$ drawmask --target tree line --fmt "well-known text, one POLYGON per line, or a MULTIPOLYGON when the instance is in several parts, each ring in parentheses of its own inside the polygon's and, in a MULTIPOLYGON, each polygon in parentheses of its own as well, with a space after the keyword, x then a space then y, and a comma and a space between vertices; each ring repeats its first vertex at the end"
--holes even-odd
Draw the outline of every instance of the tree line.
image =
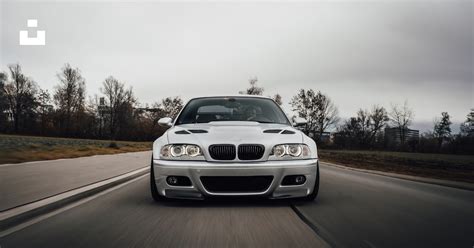
MULTIPOLYGON (((460 126, 460 133, 452 134, 450 117, 447 112, 442 112, 440 117, 436 118, 433 125, 433 129, 420 135, 410 128, 414 118, 414 113, 405 100, 403 105, 392 104, 389 109, 376 104, 369 109, 359 109, 354 116, 342 121, 339 115, 338 109, 331 99, 324 93, 310 89, 301 89, 289 102, 294 114, 292 118, 300 117, 308 122, 301 130, 315 139, 319 146, 336 149, 366 149, 389 150, 434 153, 449 153, 474 154, 474 108, 467 114, 466 119, 460 126), (387 135, 389 131, 395 136, 395 141, 389 139, 391 135, 387 135)), ((250 79, 250 87, 238 93, 245 94, 264 95, 264 88, 257 86, 257 79, 250 79)), ((281 105, 283 99, 277 94, 271 97, 281 105)))
MULTIPOLYGON (((166 130, 157 124, 158 119, 165 117, 176 117, 183 105, 181 97, 167 97, 142 108, 132 88, 112 76, 103 79, 99 95, 87 96, 85 79, 79 69, 66 64, 57 73, 57 83, 52 92, 40 88, 34 80, 23 73, 20 64, 8 65, 8 72, 0 72, 0 132, 31 135, 101 139, 145 141, 154 140, 166 130)), ((288 101, 294 113, 291 119, 302 118, 308 122, 301 130, 317 141, 319 146, 341 149, 377 149, 425 152, 474 153, 474 108, 469 112, 459 134, 452 134, 450 117, 447 112, 443 112, 433 125, 433 130, 413 139, 409 128, 414 118, 414 113, 406 102, 402 105, 393 105, 388 109, 377 104, 368 109, 361 109, 352 117, 341 121, 337 107, 328 95, 312 89, 301 89, 288 101), (386 127, 396 134, 397 142, 391 143, 387 142, 386 127)), ((252 95, 264 95, 264 88, 258 86, 258 78, 251 78, 249 82, 250 86, 238 93, 252 95)), ((280 93, 270 97, 281 106, 283 102, 280 93)))
POLYGON ((20 64, 8 65, 8 72, 0 72, 0 132, 7 133, 48 136, 83 138, 144 141, 152 140, 162 134, 165 130, 157 125, 158 118, 169 116, 174 117, 182 107, 183 103, 180 97, 168 97, 152 104, 151 107, 140 107, 138 100, 135 96, 132 88, 112 76, 107 77, 102 83, 99 94, 87 98, 86 89, 86 81, 79 70, 66 63, 57 74, 58 82, 55 86, 53 92, 41 89, 37 83, 23 73, 20 64))

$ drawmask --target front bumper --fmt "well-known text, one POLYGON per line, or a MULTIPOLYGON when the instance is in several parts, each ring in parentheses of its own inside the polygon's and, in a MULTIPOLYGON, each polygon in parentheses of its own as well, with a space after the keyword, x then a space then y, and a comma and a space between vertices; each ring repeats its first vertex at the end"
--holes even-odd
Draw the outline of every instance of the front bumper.
POLYGON ((158 160, 153 161, 154 178, 159 194, 171 198, 203 199, 207 196, 262 196, 270 198, 282 198, 303 197, 311 194, 315 184, 318 163, 317 159, 303 160, 277 161, 234 163, 221 163, 202 161, 180 161, 158 160), (200 179, 201 176, 274 176, 270 185, 266 190, 259 192, 210 192, 205 188, 200 179), (306 179, 305 183, 301 185, 284 186, 280 184, 286 175, 305 175, 306 179), (191 180, 192 186, 171 186, 166 181, 167 176, 186 176, 191 180))

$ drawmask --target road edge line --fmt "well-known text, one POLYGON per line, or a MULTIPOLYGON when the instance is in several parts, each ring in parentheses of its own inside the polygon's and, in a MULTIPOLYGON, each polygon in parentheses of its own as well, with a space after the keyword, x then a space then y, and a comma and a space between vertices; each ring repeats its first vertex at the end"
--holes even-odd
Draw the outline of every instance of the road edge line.
POLYGON ((364 173, 372 174, 394 178, 411 181, 420 183, 424 183, 453 188, 465 190, 474 191, 474 184, 466 182, 459 182, 447 180, 431 178, 420 177, 416 176, 393 173, 366 169, 356 168, 330 162, 325 162, 321 161, 321 163, 327 165, 343 169, 356 171, 364 173))
POLYGON ((293 204, 290 205, 291 208, 300 219, 316 234, 316 236, 324 242, 325 242, 328 247, 338 247, 330 238, 323 234, 317 226, 295 205, 293 204))
POLYGON ((147 166, 118 176, 117 176, 78 188, 46 198, 24 205, 0 212, 0 231, 3 231, 27 221, 40 215, 42 215, 60 208, 66 205, 98 193, 146 174, 149 172, 150 168, 151 167, 147 166))
POLYGON ((51 162, 67 160, 87 158, 93 158, 99 156, 103 156, 122 155, 127 155, 135 153, 147 152, 151 152, 153 150, 149 149, 151 150, 138 151, 126 152, 115 153, 105 154, 99 154, 83 156, 76 157, 60 158, 52 159, 40 160, 28 161, 16 163, 10 163, 0 164, 0 168, 4 167, 17 166, 34 164, 38 163, 51 162))

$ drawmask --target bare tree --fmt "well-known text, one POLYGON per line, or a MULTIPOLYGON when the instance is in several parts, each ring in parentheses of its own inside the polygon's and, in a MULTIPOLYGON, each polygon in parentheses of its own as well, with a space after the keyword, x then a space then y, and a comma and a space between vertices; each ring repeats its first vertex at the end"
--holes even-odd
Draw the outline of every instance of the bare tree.
POLYGON ((279 95, 278 93, 274 95, 273 99, 277 104, 281 106, 283 102, 282 103, 282 98, 280 94, 279 95))
POLYGON ((144 121, 149 123, 149 127, 148 137, 156 137, 157 134, 162 133, 167 129, 157 125, 159 119, 165 117, 169 117, 175 119, 183 107, 183 100, 179 97, 168 97, 159 102, 153 103, 151 108, 145 108, 147 109, 142 116, 144 117, 144 121))
POLYGON ((160 107, 160 109, 162 109, 164 116, 173 118, 174 119, 176 118, 180 111, 183 107, 183 102, 181 98, 177 96, 178 97, 171 98, 173 97, 168 97, 162 100, 160 107))
POLYGON ((21 68, 20 64, 8 65, 10 73, 10 81, 3 75, 3 80, 7 82, 2 88, 7 100, 9 109, 12 115, 13 120, 14 124, 14 129, 15 133, 18 133, 20 129, 20 124, 22 124, 24 118, 33 113, 36 107, 36 101, 37 85, 30 79, 23 74, 21 68))
POLYGON ((58 109, 59 117, 59 122, 64 135, 68 136, 70 135, 72 123, 75 122, 74 117, 77 117, 79 112, 84 112, 85 106, 85 81, 81 74, 80 70, 77 68, 72 68, 69 64, 65 64, 57 76, 60 82, 55 88, 53 99, 58 109))
POLYGON ((2 72, 0 72, 0 131, 6 131, 7 129, 7 123, 8 119, 7 118, 6 112, 8 108, 8 103, 7 98, 4 91, 4 87, 7 81, 7 74, 2 72))
POLYGON ((51 119, 51 114, 53 110, 53 108, 51 104, 51 97, 48 91, 40 89, 40 91, 37 98, 38 100, 38 109, 37 111, 39 115, 40 125, 40 130, 39 130, 41 134, 45 134, 46 130, 47 127, 51 119))
POLYGON ((248 88, 244 91, 239 91, 239 94, 256 95, 263 95, 264 89, 263 87, 258 87, 257 84, 258 80, 257 77, 255 77, 250 79, 249 78, 250 87, 248 88))
POLYGON ((8 78, 7 74, 3 72, 0 72, 0 84, 3 86, 6 82, 8 78))
POLYGON ((379 134, 386 125, 389 120, 388 114, 384 107, 376 105, 374 105, 372 109, 372 111, 370 115, 370 126, 371 128, 369 141, 373 141, 375 137, 379 134))
POLYGON ((153 103, 152 106, 146 114, 146 117, 152 120, 153 125, 153 129, 154 128, 160 118, 167 117, 174 119, 176 118, 180 111, 183 107, 183 102, 181 98, 177 96, 175 97, 168 97, 164 99, 162 99, 161 103, 157 102, 153 103))
POLYGON ((382 129, 386 124, 389 119, 388 118, 386 110, 382 107, 375 105, 370 112, 368 110, 364 110, 360 109, 357 113, 357 117, 352 117, 343 124, 339 129, 339 133, 344 136, 346 145, 353 147, 354 146, 366 148, 374 145, 375 137, 380 133, 382 129))
POLYGON ((450 126, 452 123, 450 120, 450 115, 446 112, 441 112, 442 116, 440 120, 436 120, 434 126, 433 135, 437 138, 438 142, 438 149, 440 149, 444 141, 450 137, 451 135, 451 130, 450 126))
POLYGON ((306 119, 308 123, 304 129, 305 132, 308 133, 313 132, 317 134, 315 139, 319 140, 322 134, 330 127, 335 125, 339 120, 337 107, 333 103, 330 98, 325 95, 319 91, 316 93, 311 89, 306 91, 302 88, 297 95, 293 97, 290 103, 293 108, 292 110, 296 112, 299 117, 306 119))
POLYGON ((402 146, 405 144, 408 128, 412 121, 414 116, 413 112, 409 107, 407 101, 405 101, 403 106, 393 105, 389 114, 390 119, 393 125, 397 128, 398 128, 400 136, 400 142, 402 146))
POLYGON ((89 96, 89 98, 87 102, 85 110, 88 115, 93 117, 92 121, 93 120, 92 134, 94 137, 101 138, 106 138, 105 134, 105 118, 106 112, 108 113, 109 112, 102 103, 102 99, 106 99, 104 97, 100 97, 96 94, 93 96, 89 96))
POLYGON ((120 82, 116 79, 110 75, 103 83, 103 87, 99 90, 105 95, 105 99, 107 108, 108 115, 110 138, 115 139, 120 127, 124 125, 127 118, 131 118, 133 108, 136 104, 136 100, 133 94, 133 88, 125 89, 125 84, 120 82))
POLYGON ((338 136, 336 136, 335 144, 336 143, 346 148, 353 148, 354 146, 358 146, 360 143, 362 132, 363 134, 360 120, 356 117, 351 117, 343 123, 344 124, 339 127, 338 128, 338 136))
POLYGON ((460 127, 460 134, 461 136, 474 137, 474 109, 471 109, 469 114, 467 116, 465 122, 462 123, 460 127))

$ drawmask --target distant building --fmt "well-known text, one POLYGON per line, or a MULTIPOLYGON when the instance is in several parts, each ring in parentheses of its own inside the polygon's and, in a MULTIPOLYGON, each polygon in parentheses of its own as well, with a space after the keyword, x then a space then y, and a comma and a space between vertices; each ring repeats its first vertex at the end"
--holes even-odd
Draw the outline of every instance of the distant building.
POLYGON ((333 135, 332 136, 331 132, 323 132, 321 135, 319 140, 322 142, 329 143, 333 142, 332 141, 333 135))
POLYGON ((334 137, 333 133, 329 132, 323 132, 320 136, 319 132, 309 132, 308 135, 311 138, 316 139, 319 135, 319 142, 330 143, 332 143, 334 138, 334 137))
POLYGON ((406 128, 407 129, 402 130, 396 127, 386 127, 384 131, 384 135, 385 143, 389 145, 400 145, 401 143, 401 138, 404 132, 405 139, 405 143, 407 143, 418 142, 419 138, 419 130, 415 130, 406 128))
POLYGON ((6 110, 4 110, 3 113, 6 117, 7 121, 12 122, 13 120, 13 113, 8 109, 6 110))

